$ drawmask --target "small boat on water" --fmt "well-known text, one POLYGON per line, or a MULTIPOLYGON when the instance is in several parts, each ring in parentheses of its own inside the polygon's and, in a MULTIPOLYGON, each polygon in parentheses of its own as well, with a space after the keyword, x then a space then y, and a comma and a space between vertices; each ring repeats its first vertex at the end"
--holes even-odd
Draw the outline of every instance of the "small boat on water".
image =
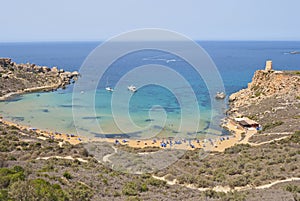
POLYGON ((106 91, 113 92, 115 90, 113 88, 109 86, 108 82, 108 78, 107 77, 106 84, 106 89, 105 87, 106 91))
POLYGON ((114 91, 112 87, 106 87, 106 89, 105 87, 106 91, 113 92, 114 91))
POLYGON ((138 91, 137 90, 137 88, 133 85, 131 85, 127 87, 129 91, 134 92, 138 91))

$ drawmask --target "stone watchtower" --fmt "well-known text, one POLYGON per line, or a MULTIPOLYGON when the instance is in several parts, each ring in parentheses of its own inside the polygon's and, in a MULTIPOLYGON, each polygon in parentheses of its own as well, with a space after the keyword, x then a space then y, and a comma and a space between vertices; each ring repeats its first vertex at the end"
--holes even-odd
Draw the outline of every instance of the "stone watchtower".
POLYGON ((273 61, 270 60, 266 61, 265 71, 270 72, 268 71, 272 71, 272 62, 273 61))

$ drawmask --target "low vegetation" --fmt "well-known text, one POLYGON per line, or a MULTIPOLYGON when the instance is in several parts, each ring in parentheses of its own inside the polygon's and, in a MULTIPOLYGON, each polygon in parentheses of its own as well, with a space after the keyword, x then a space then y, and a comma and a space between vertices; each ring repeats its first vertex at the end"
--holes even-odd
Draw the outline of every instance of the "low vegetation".
POLYGON ((263 131, 265 131, 273 128, 279 126, 283 124, 283 122, 281 121, 275 121, 277 122, 268 123, 263 126, 263 131))
POLYGON ((136 153, 151 152, 155 152, 160 150, 160 148, 159 147, 149 146, 142 148, 135 147, 131 147, 127 145, 118 145, 118 148, 121 150, 131 153, 136 153))
MULTIPOLYGON (((160 200, 164 199, 169 200, 246 200, 252 196, 251 191, 223 193, 210 190, 203 192, 178 185, 169 186, 164 181, 153 178, 150 174, 136 175, 118 172, 112 170, 95 160, 82 145, 73 146, 67 143, 60 147, 56 140, 40 140, 36 138, 36 133, 0 124, 0 200, 79 200, 160 200), (57 156, 71 156, 75 158, 82 158, 89 161, 85 163, 77 160, 55 159, 37 160, 38 157, 57 156)), ((277 142, 258 147, 252 147, 248 145, 237 145, 228 149, 223 153, 212 153, 205 158, 201 159, 202 150, 189 151, 175 163, 166 169, 156 172, 156 176, 164 176, 169 180, 177 179, 180 184, 190 184, 196 187, 214 187, 218 185, 231 187, 251 185, 255 186, 265 184, 270 181, 279 180, 291 177, 300 177, 299 150, 300 132, 296 132, 288 138, 277 142)), ((298 191, 296 187, 292 186, 284 189, 290 196, 295 197, 298 191)), ((137 152, 142 152, 134 149, 128 151, 137 152)), ((260 191, 261 196, 265 191, 260 191)), ((126 149, 129 147, 121 147, 126 149)))
POLYGON ((204 188, 218 186, 242 187, 247 185, 256 186, 262 185, 275 180, 281 180, 292 177, 300 177, 300 132, 296 132, 292 135, 284 140, 256 147, 252 147, 247 144, 240 144, 226 149, 224 153, 215 153, 206 157, 202 160, 200 160, 201 153, 200 150, 187 152, 181 159, 166 169, 158 173, 159 176, 169 175, 173 176, 170 178, 176 178, 180 184, 191 184, 199 188, 204 188))

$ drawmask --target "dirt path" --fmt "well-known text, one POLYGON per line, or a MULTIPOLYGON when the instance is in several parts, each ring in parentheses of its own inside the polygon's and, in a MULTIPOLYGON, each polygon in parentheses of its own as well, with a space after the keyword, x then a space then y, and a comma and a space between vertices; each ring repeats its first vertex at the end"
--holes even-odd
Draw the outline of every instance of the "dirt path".
POLYGON ((106 155, 102 158, 102 160, 104 163, 109 162, 107 163, 111 163, 113 162, 109 160, 109 156, 110 157, 115 154, 117 153, 117 148, 113 146, 111 146, 114 150, 114 152, 106 155))
POLYGON ((169 185, 179 185, 190 189, 202 191, 213 190, 217 192, 223 192, 225 193, 236 190, 237 191, 243 191, 251 189, 266 189, 271 187, 277 184, 286 182, 295 181, 300 181, 300 178, 295 177, 283 180, 277 180, 268 184, 263 185, 255 187, 251 186, 240 187, 236 187, 233 189, 228 186, 216 186, 212 188, 198 188, 192 184, 179 184, 175 178, 173 181, 171 181, 164 178, 166 177, 160 177, 153 175, 152 176, 153 178, 164 181, 169 185))
POLYGON ((290 135, 294 133, 295 132, 276 132, 274 133, 267 133, 259 134, 259 136, 263 136, 278 135, 290 135))
POLYGON ((269 184, 263 185, 256 187, 256 189, 264 189, 272 187, 274 185, 281 183, 292 181, 300 181, 300 178, 293 177, 295 178, 291 178, 283 180, 278 180, 273 182, 269 184))
POLYGON ((285 136, 283 137, 282 137, 271 140, 259 143, 250 143, 250 142, 248 143, 252 146, 258 146, 271 143, 273 142, 282 140, 287 138, 291 136, 285 136))
POLYGON ((66 157, 58 156, 50 156, 48 157, 39 157, 35 159, 38 160, 48 160, 53 158, 60 159, 73 160, 71 161, 77 160, 81 162, 87 163, 88 161, 81 158, 74 158, 71 156, 64 156, 66 157))

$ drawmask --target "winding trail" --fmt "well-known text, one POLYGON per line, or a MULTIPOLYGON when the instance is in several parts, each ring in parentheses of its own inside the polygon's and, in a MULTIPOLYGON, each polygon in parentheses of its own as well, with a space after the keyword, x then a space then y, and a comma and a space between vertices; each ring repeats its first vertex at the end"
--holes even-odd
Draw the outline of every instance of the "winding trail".
POLYGON ((35 159, 38 160, 46 160, 54 158, 59 159, 73 160, 71 161, 77 160, 81 162, 87 163, 89 161, 81 158, 74 158, 71 156, 64 156, 66 157, 58 156, 50 156, 48 157, 39 157, 35 159))
POLYGON ((269 184, 263 185, 256 187, 256 189, 264 189, 272 187, 274 185, 281 183, 293 181, 300 181, 300 178, 294 177, 292 178, 291 178, 283 180, 278 180, 273 182, 269 184))
POLYGON ((271 143, 273 142, 282 140, 287 138, 291 136, 285 136, 283 137, 278 138, 271 140, 267 141, 258 143, 252 143, 248 142, 248 144, 250 144, 252 146, 258 146, 271 143))
POLYGON ((236 187, 233 189, 228 186, 216 186, 212 188, 197 188, 195 185, 191 184, 179 184, 175 178, 173 181, 172 181, 165 179, 165 175, 164 177, 160 177, 153 175, 151 176, 155 179, 156 179, 164 181, 169 185, 177 185, 191 189, 201 191, 201 192, 209 190, 213 190, 217 192, 222 192, 226 193, 232 191, 243 191, 253 189, 266 189, 271 187, 277 184, 282 183, 293 181, 300 181, 300 178, 294 177, 283 180, 277 180, 268 184, 263 185, 254 187, 249 185, 242 187, 236 187))
POLYGON ((105 156, 104 155, 102 159, 104 163, 108 162, 111 163, 113 162, 109 160, 109 156, 110 157, 115 154, 117 153, 117 148, 113 146, 111 146, 114 150, 114 152, 106 155, 105 156))

